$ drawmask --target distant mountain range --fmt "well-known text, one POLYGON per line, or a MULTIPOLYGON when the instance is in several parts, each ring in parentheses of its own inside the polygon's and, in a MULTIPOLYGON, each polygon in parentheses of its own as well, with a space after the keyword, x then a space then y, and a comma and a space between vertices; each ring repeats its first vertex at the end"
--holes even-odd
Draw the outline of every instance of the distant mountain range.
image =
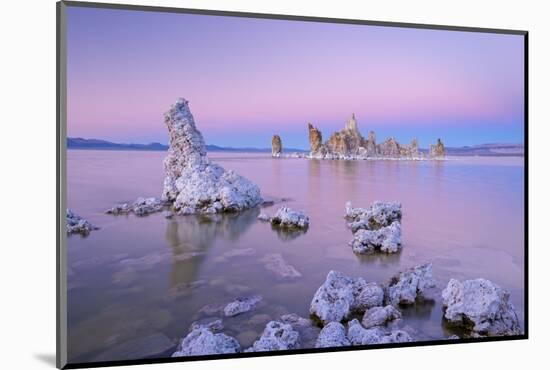
MULTIPOLYGON (((452 156, 524 156, 524 144, 491 143, 471 146, 455 147, 445 147, 446 154, 452 156)), ((113 143, 105 140, 95 139, 73 138, 67 138, 67 145, 68 149, 83 149, 106 150, 134 150, 157 151, 166 151, 168 146, 160 143, 140 144, 113 143)), ((207 151, 216 152, 271 152, 271 148, 255 148, 245 147, 241 148, 227 147, 223 147, 215 145, 206 145, 207 151)), ((309 152, 305 150, 294 148, 282 148, 286 152, 309 152)), ((427 152, 427 149, 421 149, 420 152, 427 152)))
MULTIPOLYGON (((115 143, 104 140, 96 139, 74 138, 67 138, 67 149, 83 149, 106 150, 133 150, 156 151, 167 151, 168 146, 160 143, 138 144, 115 143)), ((255 148, 245 147, 241 148, 227 147, 223 147, 215 145, 210 145, 206 144, 207 151, 216 152, 271 152, 271 148, 255 148)), ((284 150, 288 152, 306 152, 304 149, 286 148, 284 150)))

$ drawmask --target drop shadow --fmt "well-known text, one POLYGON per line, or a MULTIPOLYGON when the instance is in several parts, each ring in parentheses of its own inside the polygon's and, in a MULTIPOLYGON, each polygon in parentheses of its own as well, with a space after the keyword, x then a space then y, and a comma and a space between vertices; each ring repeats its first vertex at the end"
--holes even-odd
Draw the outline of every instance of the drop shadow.
POLYGON ((56 355, 52 353, 43 353, 41 354, 34 354, 34 358, 35 358, 45 364, 54 367, 56 367, 56 355))

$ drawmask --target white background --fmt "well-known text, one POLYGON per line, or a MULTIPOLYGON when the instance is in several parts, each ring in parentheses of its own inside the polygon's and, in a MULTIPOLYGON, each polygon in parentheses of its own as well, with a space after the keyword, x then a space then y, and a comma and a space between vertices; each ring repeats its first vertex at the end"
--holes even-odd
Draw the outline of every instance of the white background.
MULTIPOLYGON (((55 352, 55 210, 55 2, 51 0, 2 1, 0 29, 0 83, 2 95, 0 99, 1 201, 0 222, 1 278, 1 367, 30 369, 53 368, 55 352)), ((142 369, 276 369, 293 367, 328 369, 353 367, 368 368, 409 368, 436 369, 487 368, 496 369, 530 367, 536 363, 545 363, 544 349, 548 352, 549 319, 547 311, 550 307, 548 286, 549 242, 547 235, 549 176, 548 151, 550 97, 547 93, 549 85, 550 61, 549 14, 544 1, 469 1, 413 0, 391 1, 346 1, 265 0, 139 1, 127 0, 125 3, 271 13, 499 28, 525 29, 529 31, 530 51, 529 69, 530 73, 530 245, 530 340, 522 341, 365 351, 157 365, 141 366, 142 369)))

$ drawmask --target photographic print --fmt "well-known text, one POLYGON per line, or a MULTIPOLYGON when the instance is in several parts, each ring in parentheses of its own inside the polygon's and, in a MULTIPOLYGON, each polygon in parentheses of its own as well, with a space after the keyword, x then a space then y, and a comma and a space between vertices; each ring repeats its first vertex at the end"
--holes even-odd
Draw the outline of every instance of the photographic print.
POLYGON ((66 367, 246 356, 508 339, 526 338, 526 33, 309 18, 153 8, 70 4, 62 4, 63 27, 61 116, 63 183, 61 249, 64 343, 66 367))

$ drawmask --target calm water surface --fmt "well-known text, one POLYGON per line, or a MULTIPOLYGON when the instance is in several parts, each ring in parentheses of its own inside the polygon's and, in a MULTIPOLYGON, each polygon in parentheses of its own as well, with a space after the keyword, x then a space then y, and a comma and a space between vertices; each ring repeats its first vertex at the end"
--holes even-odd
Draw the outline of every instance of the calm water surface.
MULTIPOLYGON (((68 155, 68 207, 100 228, 87 237, 71 236, 68 240, 68 325, 70 361, 88 361, 99 358, 120 359, 121 354, 105 354, 106 350, 159 333, 174 341, 186 335, 191 322, 207 316, 198 312, 205 304, 224 304, 239 296, 261 294, 265 300, 256 310, 224 321, 225 333, 236 337, 247 348, 261 334, 264 324, 248 320, 258 314, 275 319, 285 313, 296 313, 307 318, 311 298, 331 269, 383 283, 400 270, 427 261, 433 262, 438 289, 443 289, 450 278, 466 279, 481 277, 490 279, 509 291, 523 326, 524 215, 524 176, 523 158, 458 158, 446 161, 325 161, 298 159, 272 159, 266 154, 211 153, 210 157, 227 169, 233 169, 258 184, 264 197, 286 198, 284 205, 307 212, 312 223, 305 234, 291 235, 277 232, 268 224, 257 221, 258 209, 216 218, 181 216, 168 220, 159 213, 145 217, 105 215, 103 211, 116 203, 135 200, 138 196, 159 196, 162 189, 164 152, 69 150, 68 155), (403 206, 403 252, 394 255, 357 256, 347 244, 352 236, 343 219, 345 203, 348 199, 356 206, 367 206, 374 200, 400 201, 403 206), (280 281, 266 269, 260 259, 269 253, 279 253, 304 276, 292 282, 280 281), (223 254, 236 248, 251 248, 253 253, 227 259, 223 254), (187 258, 192 251, 196 257, 187 258)), ((442 306, 439 298, 432 304, 423 304, 404 311, 402 323, 420 340, 444 338, 451 334, 442 324, 442 306)), ((273 214, 281 203, 263 210, 273 214)))

